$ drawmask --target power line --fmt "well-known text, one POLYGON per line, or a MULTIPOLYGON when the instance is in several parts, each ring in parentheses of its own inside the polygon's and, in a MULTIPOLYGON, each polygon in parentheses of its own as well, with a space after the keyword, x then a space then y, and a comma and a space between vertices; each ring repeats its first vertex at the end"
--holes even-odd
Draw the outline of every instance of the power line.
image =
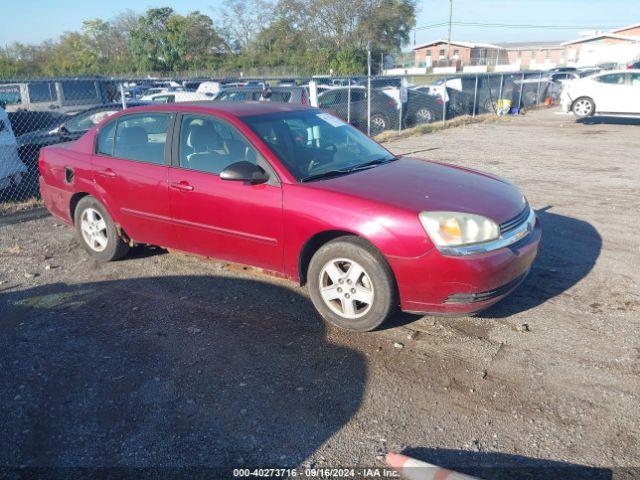
POLYGON ((446 22, 433 23, 415 27, 415 30, 435 29, 447 26, 451 24, 459 26, 484 27, 487 28, 503 28, 526 29, 549 29, 568 30, 591 29, 600 29, 604 30, 609 29, 616 28, 616 26, 596 26, 574 25, 552 25, 530 24, 517 24, 495 23, 474 22, 456 21, 446 22))

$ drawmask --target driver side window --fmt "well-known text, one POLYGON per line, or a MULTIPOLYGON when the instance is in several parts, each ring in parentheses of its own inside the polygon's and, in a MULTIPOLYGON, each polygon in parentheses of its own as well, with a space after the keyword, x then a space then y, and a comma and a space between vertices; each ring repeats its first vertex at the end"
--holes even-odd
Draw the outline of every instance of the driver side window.
POLYGON ((197 115, 184 115, 181 122, 179 150, 179 163, 180 167, 213 174, 218 174, 228 166, 239 161, 248 161, 257 165, 259 158, 259 154, 235 128, 222 121, 209 116, 197 115))

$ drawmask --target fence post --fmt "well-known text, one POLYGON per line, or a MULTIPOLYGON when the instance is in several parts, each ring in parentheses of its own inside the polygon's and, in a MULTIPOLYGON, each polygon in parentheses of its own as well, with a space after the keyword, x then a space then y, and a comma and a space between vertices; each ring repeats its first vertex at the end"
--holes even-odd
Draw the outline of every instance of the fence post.
POLYGON ((347 123, 351 123, 351 79, 349 76, 348 81, 348 95, 347 114, 347 123))
POLYGON ((540 89, 542 77, 542 71, 539 72, 539 77, 538 81, 536 97, 536 105, 537 107, 540 103, 540 89))
POLYGON ((475 79, 474 98, 473 111, 472 116, 475 117, 476 113, 477 106, 477 102, 478 82, 478 76, 477 73, 475 79))
POLYGON ((124 84, 122 83, 120 83, 120 89, 122 108, 123 110, 126 109, 126 101, 124 88, 124 84))
POLYGON ((499 93, 499 99, 497 100, 502 100, 503 93, 504 79, 504 74, 501 74, 500 86, 499 93))
POLYGON ((525 75, 523 71, 521 78, 521 83, 519 95, 519 99, 517 109, 518 107, 518 114, 520 114, 520 111, 522 99, 524 84, 525 75))
POLYGON ((447 80, 445 76, 444 80, 443 87, 442 101, 443 100, 442 121, 443 125, 444 125, 446 121, 446 117, 447 105, 450 101, 451 100, 448 94, 447 89, 447 80), (446 96, 446 101, 445 99, 446 96))

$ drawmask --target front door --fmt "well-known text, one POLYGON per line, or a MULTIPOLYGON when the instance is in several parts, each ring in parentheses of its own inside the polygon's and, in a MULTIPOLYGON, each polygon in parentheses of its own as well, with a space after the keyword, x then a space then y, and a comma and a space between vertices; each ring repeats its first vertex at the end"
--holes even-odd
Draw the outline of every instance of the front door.
POLYGON ((170 216, 167 179, 169 167, 165 162, 165 149, 168 127, 171 123, 171 115, 167 113, 146 112, 138 114, 124 115, 102 127, 98 135, 98 143, 96 153, 92 158, 94 181, 107 208, 117 218, 113 220, 120 223, 128 236, 138 242, 168 247, 175 247, 175 239, 170 216))
POLYGON ((222 119, 206 115, 183 115, 180 121, 180 130, 173 140, 179 144, 173 148, 174 157, 169 173, 169 196, 173 220, 179 244, 182 250, 229 261, 247 264, 279 272, 283 270, 283 256, 282 191, 275 174, 270 167, 243 135, 222 119), (220 179, 219 174, 227 165, 244 160, 258 163, 270 173, 271 180, 267 183, 256 185, 220 179))

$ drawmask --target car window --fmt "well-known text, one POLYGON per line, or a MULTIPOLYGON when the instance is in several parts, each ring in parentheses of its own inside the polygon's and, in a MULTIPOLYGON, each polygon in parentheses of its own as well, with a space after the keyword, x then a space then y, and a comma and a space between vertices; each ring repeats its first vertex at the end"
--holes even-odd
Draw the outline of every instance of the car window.
POLYGON ((319 98, 319 106, 323 107, 325 106, 329 106, 335 103, 336 103, 338 92, 336 91, 329 91, 327 92, 322 94, 319 98))
POLYGON ((118 119, 114 147, 114 157, 156 164, 164 164, 164 148, 166 141, 169 114, 148 113, 123 116, 118 119))
POLYGON ((80 132, 85 131, 96 125, 109 116, 117 112, 117 110, 109 109, 110 110, 93 111, 89 113, 79 114, 67 121, 65 125, 66 130, 70 132, 80 132))
POLYGON ((361 89, 351 90, 351 101, 361 101, 366 99, 366 92, 361 89))
POLYGON ((61 83, 62 93, 66 102, 75 104, 90 103, 95 103, 98 98, 96 88, 96 84, 92 81, 63 81, 61 83))
POLYGON ((630 74, 630 84, 633 86, 640 86, 640 73, 632 73, 634 74, 630 74))
POLYGON ((623 74, 607 74, 596 78, 597 81, 602 83, 611 84, 617 84, 619 85, 624 84, 625 80, 625 75, 623 74))
POLYGON ((155 103, 174 103, 175 101, 175 95, 160 95, 162 96, 158 96, 154 97, 152 101, 155 103))
POLYGON ((42 102, 57 101, 57 94, 54 83, 48 82, 33 82, 28 84, 28 90, 30 102, 36 103, 37 102, 42 102))
POLYGON ((113 156, 114 137, 115 129, 117 121, 112 121, 101 128, 98 134, 96 153, 104 155, 113 156))
POLYGON ((222 93, 218 98, 218 100, 229 101, 242 101, 253 100, 253 92, 249 91, 227 91, 222 93))
POLYGON ((266 99, 261 98, 261 99, 273 102, 288 103, 291 97, 291 92, 278 91, 276 92, 272 92, 270 96, 266 99))
POLYGON ((257 165, 259 158, 259 154, 235 128, 223 121, 210 116, 192 115, 185 115, 182 119, 180 131, 179 158, 179 165, 184 168, 218 175, 223 169, 232 164, 241 161, 248 161, 257 165))

